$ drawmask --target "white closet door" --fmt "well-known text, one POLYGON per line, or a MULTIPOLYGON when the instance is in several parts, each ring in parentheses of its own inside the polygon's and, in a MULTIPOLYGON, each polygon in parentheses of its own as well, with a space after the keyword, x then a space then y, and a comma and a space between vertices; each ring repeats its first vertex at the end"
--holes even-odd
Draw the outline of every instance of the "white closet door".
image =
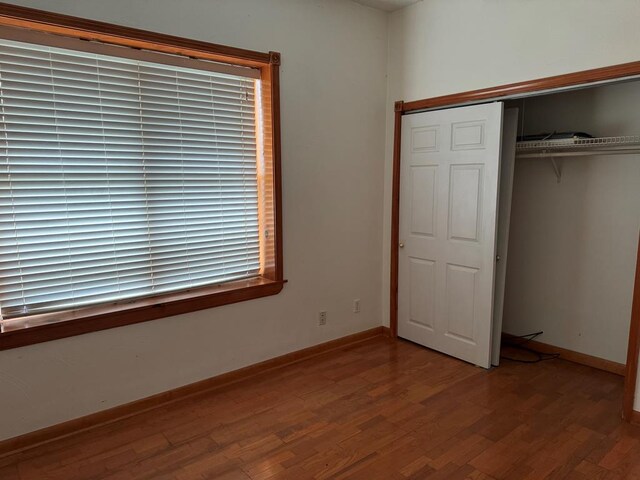
POLYGON ((490 367, 496 233, 496 216, 502 128, 503 103, 488 104, 413 114, 403 117, 401 176, 398 335, 402 337, 485 368, 490 367))
POLYGON ((508 246, 515 162, 515 151, 517 138, 518 116, 519 109, 511 108, 504 111, 502 135, 502 146, 500 170, 496 250, 496 262, 494 302, 494 312, 492 340, 492 365, 499 366, 504 306, 508 246))

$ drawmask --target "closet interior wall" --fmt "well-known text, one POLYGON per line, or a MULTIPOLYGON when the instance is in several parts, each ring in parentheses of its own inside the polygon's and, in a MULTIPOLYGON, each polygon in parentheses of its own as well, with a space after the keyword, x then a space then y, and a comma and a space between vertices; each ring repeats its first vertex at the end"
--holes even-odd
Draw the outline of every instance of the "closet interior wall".
MULTIPOLYGON (((503 332, 518 335, 544 331, 537 341, 620 363, 625 363, 630 321, 636 255, 640 225, 640 154, 569 157, 561 160, 562 176, 559 184, 549 159, 516 159, 509 243, 503 326, 503 332)), ((636 81, 511 101, 506 106, 520 107, 519 135, 557 131, 582 131, 598 136, 640 135, 640 81, 636 81)))

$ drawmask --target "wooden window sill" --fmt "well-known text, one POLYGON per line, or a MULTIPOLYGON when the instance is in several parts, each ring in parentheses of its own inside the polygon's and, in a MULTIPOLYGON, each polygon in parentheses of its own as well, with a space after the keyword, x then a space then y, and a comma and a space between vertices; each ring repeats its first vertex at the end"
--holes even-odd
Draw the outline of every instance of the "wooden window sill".
POLYGON ((136 300, 128 303, 94 306, 68 311, 43 314, 16 320, 23 323, 0 333, 0 350, 5 350, 67 337, 191 312, 278 294, 286 281, 271 280, 261 276, 252 279, 230 282, 219 285, 136 300), (25 325, 26 321, 33 326, 25 325))

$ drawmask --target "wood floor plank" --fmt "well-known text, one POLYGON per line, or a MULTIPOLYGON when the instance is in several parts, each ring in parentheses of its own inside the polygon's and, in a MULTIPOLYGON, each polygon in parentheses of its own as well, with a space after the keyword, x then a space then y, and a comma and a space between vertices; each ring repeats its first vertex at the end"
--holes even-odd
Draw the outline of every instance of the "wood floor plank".
POLYGON ((381 338, 269 372, 263 375, 54 442, 4 460, 0 469, 0 478, 10 480, 50 479, 55 480, 210 480, 404 480, 411 479, 446 480, 640 480, 640 429, 622 422, 620 415, 622 400, 622 379, 618 376, 560 360, 529 364, 506 362, 489 372, 404 341, 381 338))

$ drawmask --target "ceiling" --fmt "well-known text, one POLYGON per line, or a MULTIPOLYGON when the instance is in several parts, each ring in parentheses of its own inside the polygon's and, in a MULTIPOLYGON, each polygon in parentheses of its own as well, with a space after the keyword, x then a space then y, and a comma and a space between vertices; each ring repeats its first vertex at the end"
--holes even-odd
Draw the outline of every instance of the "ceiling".
POLYGON ((354 0, 355 2, 390 12, 421 1, 422 0, 354 0))

